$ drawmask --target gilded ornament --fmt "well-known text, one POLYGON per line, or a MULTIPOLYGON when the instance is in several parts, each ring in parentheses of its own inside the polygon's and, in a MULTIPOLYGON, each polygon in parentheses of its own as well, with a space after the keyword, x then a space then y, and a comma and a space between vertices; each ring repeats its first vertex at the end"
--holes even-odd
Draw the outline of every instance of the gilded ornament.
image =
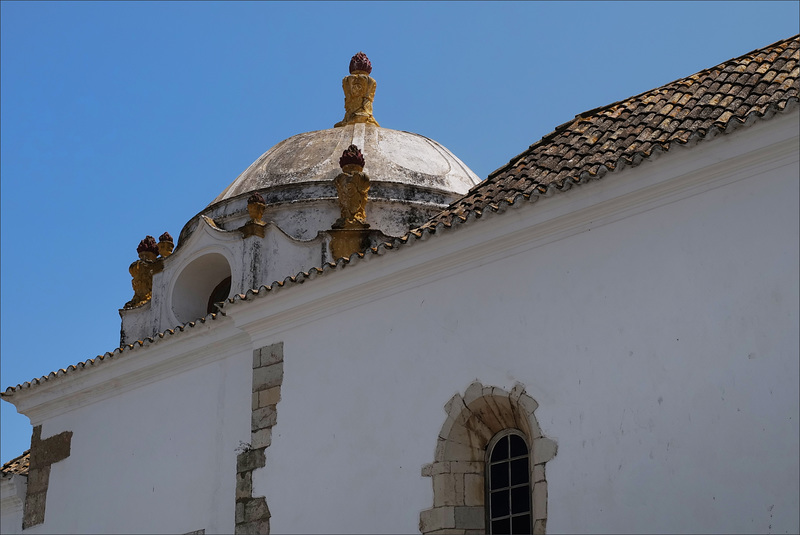
POLYGON ((349 69, 350 75, 343 78, 342 85, 345 96, 345 115, 342 121, 338 122, 333 126, 338 127, 352 124, 363 123, 380 126, 373 116, 373 104, 377 83, 370 75, 372 69, 371 62, 362 51, 351 58, 349 69))
POLYGON ((133 298, 123 307, 126 309, 134 308, 143 305, 151 299, 152 293, 153 274, 161 269, 156 261, 159 253, 158 245, 152 236, 148 236, 140 242, 137 248, 137 252, 139 256, 139 260, 135 261, 130 265, 129 270, 132 277, 132 286, 134 293, 133 298))
POLYGON ((159 241, 157 245, 159 255, 163 258, 165 258, 172 254, 174 247, 174 242, 172 237, 167 231, 159 237, 159 241))
POLYGON ((265 237, 265 228, 266 224, 262 219, 266 208, 266 204, 262 196, 258 193, 253 193, 248 199, 247 209, 250 217, 249 221, 239 228, 242 233, 244 238, 252 236, 265 237))
POLYGON ((337 191, 341 217, 333 224, 332 229, 363 229, 368 228, 365 211, 370 183, 369 177, 363 171, 364 159, 359 149, 353 144, 345 151, 339 161, 342 172, 333 181, 337 191))

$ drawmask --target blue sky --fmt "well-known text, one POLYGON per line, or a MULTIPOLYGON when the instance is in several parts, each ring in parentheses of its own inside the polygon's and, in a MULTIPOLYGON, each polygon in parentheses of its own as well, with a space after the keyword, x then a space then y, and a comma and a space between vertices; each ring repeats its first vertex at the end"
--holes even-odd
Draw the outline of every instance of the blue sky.
MULTIPOLYGON (((372 60, 377 87, 374 114, 383 127, 420 133, 445 145, 483 178, 574 115, 637 94, 800 32, 799 2, 473 2, 409 3, 137 2, 3 2, 0 7, 0 384, 4 389, 114 349, 119 345, 119 308, 132 297, 128 268, 140 239, 168 231, 174 235, 261 154, 281 140, 301 132, 329 128, 343 117, 341 82, 352 54, 362 49, 372 60)), ((3 401, 0 455, 5 462, 28 448, 31 433, 29 420, 3 401)))

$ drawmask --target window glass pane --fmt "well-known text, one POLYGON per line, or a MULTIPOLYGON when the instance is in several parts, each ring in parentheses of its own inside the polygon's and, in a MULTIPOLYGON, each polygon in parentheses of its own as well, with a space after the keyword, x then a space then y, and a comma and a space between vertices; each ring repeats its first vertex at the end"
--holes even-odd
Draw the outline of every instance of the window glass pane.
POLYGON ((516 534, 531 534, 530 515, 525 515, 521 516, 512 518, 512 529, 511 533, 516 534))
POLYGON ((491 477, 490 481, 491 489, 494 490, 509 486, 508 463, 504 462, 505 463, 496 464, 491 466, 491 477))
POLYGON ((508 437, 504 437, 496 443, 492 452, 491 457, 491 461, 494 462, 506 459, 508 458, 508 437))
POLYGON ((525 455, 529 454, 524 440, 520 436, 516 435, 510 435, 510 441, 511 457, 515 457, 525 455))
POLYGON ((491 521, 491 534, 501 534, 509 535, 511 532, 510 527, 510 523, 509 519, 505 519, 501 520, 491 521))
POLYGON ((529 491, 528 485, 511 489, 511 500, 512 514, 526 512, 530 512, 530 506, 529 491))
POLYGON ((527 483, 529 479, 528 458, 523 458, 511 461, 511 485, 527 483))
POLYGON ((491 493, 491 518, 495 518, 508 515, 509 513, 509 495, 508 490, 504 490, 491 493))

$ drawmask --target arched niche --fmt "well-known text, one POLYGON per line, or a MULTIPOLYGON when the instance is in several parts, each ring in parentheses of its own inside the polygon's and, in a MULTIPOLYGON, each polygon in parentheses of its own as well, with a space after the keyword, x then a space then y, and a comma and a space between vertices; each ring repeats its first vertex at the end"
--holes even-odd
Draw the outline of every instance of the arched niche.
MULTIPOLYGON (((190 262, 179 274, 172 290, 171 301, 172 312, 180 323, 184 323, 196 320, 207 315, 210 300, 218 298, 221 290, 226 286, 225 282, 228 281, 227 288, 229 294, 230 290, 231 267, 226 257, 219 253, 209 253, 190 262)), ((229 296, 225 295, 219 301, 229 296)))

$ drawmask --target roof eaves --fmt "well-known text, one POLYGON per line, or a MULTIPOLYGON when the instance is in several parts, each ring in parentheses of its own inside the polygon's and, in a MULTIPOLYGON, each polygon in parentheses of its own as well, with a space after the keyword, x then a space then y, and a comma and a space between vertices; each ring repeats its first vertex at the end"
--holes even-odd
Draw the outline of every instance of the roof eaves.
POLYGON ((0 393, 0 397, 7 398, 23 390, 29 389, 37 385, 46 383, 65 375, 74 373, 88 368, 93 367, 125 355, 131 351, 152 345, 162 339, 180 334, 200 324, 204 324, 208 321, 217 319, 218 313, 213 313, 203 318, 183 324, 172 329, 168 329, 153 336, 124 345, 91 359, 51 372, 47 375, 27 381, 14 387, 9 387, 4 391, 0 393))

